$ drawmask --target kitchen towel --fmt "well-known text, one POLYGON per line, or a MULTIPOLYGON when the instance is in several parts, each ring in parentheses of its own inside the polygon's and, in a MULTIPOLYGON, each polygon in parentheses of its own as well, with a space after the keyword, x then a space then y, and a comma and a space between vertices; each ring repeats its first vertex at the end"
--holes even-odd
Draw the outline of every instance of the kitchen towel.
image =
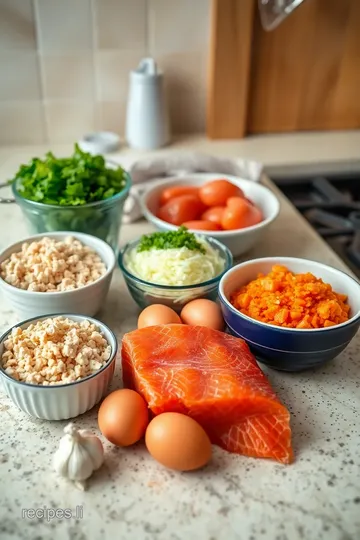
POLYGON ((128 198, 125 202, 123 220, 124 223, 130 223, 136 221, 142 217, 142 212, 139 202, 139 195, 146 189, 163 178, 164 180, 169 177, 181 176, 193 173, 212 173, 237 176, 247 180, 256 181, 260 180, 263 166, 255 161, 238 158, 234 159, 223 158, 199 153, 173 153, 161 157, 138 160, 130 164, 128 160, 124 159, 120 159, 121 165, 128 170, 131 176, 133 184, 128 198))

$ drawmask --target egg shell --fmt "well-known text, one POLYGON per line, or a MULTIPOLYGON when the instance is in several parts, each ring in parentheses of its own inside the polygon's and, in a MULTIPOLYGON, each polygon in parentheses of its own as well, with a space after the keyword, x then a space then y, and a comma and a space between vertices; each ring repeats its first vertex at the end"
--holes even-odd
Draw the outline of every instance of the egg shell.
POLYGON ((109 394, 104 400, 99 408, 98 417, 98 423, 101 433, 112 443, 118 446, 128 446, 137 442, 143 437, 149 421, 149 416, 148 407, 144 399, 136 392, 130 389, 120 389, 109 394))
POLYGON ((204 326, 215 330, 224 331, 225 325, 220 306, 215 302, 208 299, 195 299, 184 306, 180 315, 183 323, 193 326, 204 326))
POLYGON ((140 314, 138 320, 138 329, 165 324, 181 324, 181 320, 178 314, 173 310, 169 307, 161 304, 154 304, 145 308, 140 314))
POLYGON ((153 419, 148 426, 145 436, 146 447, 153 458, 167 468, 179 471, 189 471, 198 469, 204 466, 211 460, 212 450, 210 439, 204 430, 195 420, 188 416, 178 413, 173 413, 169 412, 160 414, 153 419))

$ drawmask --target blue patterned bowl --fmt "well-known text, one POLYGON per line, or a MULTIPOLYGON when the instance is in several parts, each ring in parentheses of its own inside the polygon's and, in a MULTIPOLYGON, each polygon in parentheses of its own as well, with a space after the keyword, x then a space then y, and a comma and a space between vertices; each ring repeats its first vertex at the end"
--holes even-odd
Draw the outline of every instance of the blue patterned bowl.
POLYGON ((346 347, 355 335, 360 325, 360 283, 345 273, 323 264, 317 262, 304 259, 281 257, 270 257, 251 260, 237 265, 224 274, 219 285, 219 296, 224 318, 232 334, 245 340, 259 361, 274 369, 286 371, 299 371, 318 366, 338 356, 346 347), (330 284, 336 292, 346 294, 351 308, 350 319, 346 322, 335 326, 318 329, 302 329, 284 328, 260 322, 241 313, 230 303, 230 297, 233 292, 257 277, 259 273, 267 274, 275 264, 286 266, 291 272, 300 273, 310 272, 317 277, 330 284))

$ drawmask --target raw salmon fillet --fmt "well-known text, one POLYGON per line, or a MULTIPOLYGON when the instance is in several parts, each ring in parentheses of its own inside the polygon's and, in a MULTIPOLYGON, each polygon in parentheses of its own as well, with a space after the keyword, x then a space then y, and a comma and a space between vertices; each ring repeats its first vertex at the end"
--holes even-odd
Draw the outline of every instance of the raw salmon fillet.
POLYGON ((277 398, 265 376, 258 366, 245 341, 205 327, 174 324, 148 327, 130 332, 124 336, 122 344, 122 364, 124 385, 139 392, 147 402, 150 409, 155 415, 165 412, 178 412, 186 414, 198 421, 208 434, 212 442, 229 451, 253 457, 272 458, 283 463, 290 463, 293 458, 291 443, 290 416, 288 411, 277 398))

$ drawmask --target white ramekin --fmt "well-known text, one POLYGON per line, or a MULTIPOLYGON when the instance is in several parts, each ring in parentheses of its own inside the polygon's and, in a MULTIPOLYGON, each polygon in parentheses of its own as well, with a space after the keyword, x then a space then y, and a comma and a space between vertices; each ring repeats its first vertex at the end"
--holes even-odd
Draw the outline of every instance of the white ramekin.
POLYGON ((56 313, 69 313, 93 316, 98 312, 104 303, 109 289, 116 261, 114 251, 106 242, 96 237, 81 233, 64 231, 64 232, 43 233, 31 236, 11 245, 0 253, 0 264, 9 257, 12 253, 19 252, 23 243, 36 241, 44 237, 54 238, 61 241, 70 235, 94 250, 100 257, 106 265, 106 273, 95 282, 78 289, 68 291, 47 293, 30 291, 16 288, 0 278, 0 286, 3 296, 20 317, 24 319, 56 313))
POLYGON ((47 420, 63 420, 75 417, 88 411, 98 403, 106 392, 113 377, 118 349, 117 339, 114 334, 106 325, 99 321, 88 317, 69 314, 63 314, 63 316, 75 321, 89 320, 97 326, 111 346, 111 355, 105 366, 92 375, 74 383, 59 385, 46 386, 30 384, 18 381, 7 375, 2 367, 1 357, 4 351, 4 342, 14 327, 24 328, 41 320, 48 318, 47 316, 32 318, 16 325, 3 334, 0 339, 0 376, 6 393, 19 408, 31 416, 47 420))

